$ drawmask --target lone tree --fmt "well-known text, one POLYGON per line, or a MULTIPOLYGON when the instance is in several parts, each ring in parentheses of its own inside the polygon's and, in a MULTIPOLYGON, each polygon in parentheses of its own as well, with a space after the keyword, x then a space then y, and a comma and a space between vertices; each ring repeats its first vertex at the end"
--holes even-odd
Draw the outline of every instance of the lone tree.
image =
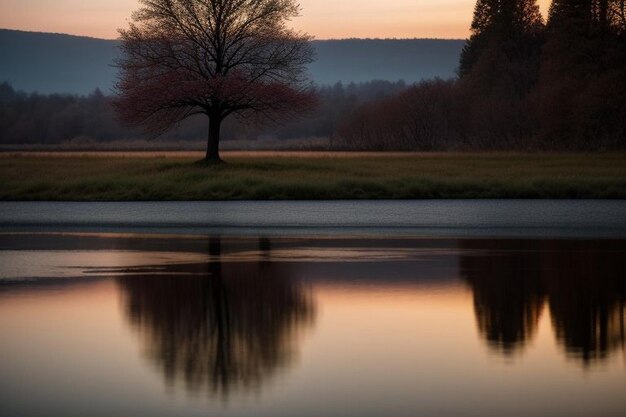
POLYGON ((117 96, 114 105, 121 120, 127 124, 141 127, 148 133, 155 135, 162 134, 191 115, 204 114, 210 119, 205 162, 219 162, 220 127, 226 117, 235 114, 243 118, 253 117, 275 121, 291 117, 311 108, 315 103, 315 92, 307 78, 307 66, 313 59, 314 53, 309 36, 288 28, 287 22, 299 14, 300 6, 296 0, 140 0, 141 8, 134 13, 128 28, 120 30, 122 57, 118 60, 119 78, 116 86, 117 96))

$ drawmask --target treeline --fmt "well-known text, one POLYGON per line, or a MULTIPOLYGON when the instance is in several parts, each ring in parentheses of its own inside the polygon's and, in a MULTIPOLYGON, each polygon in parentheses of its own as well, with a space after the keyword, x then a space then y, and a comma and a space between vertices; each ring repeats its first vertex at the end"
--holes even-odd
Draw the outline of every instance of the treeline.
MULTIPOLYGON (((141 139, 146 137, 139 131, 127 128, 117 121, 115 113, 111 105, 111 97, 97 90, 87 96, 55 94, 45 95, 35 93, 28 94, 14 90, 7 82, 0 84, 0 144, 24 144, 51 145, 69 142, 81 143, 102 142, 141 139)), ((361 104, 397 95, 407 87, 404 82, 373 81, 359 84, 353 83, 319 87, 320 104, 314 112, 302 118, 283 125, 270 125, 260 126, 235 120, 227 120, 223 129, 225 139, 254 140, 258 138, 291 139, 314 138, 331 138, 346 114, 351 114, 354 109, 361 104)), ((164 139, 174 141, 206 141, 206 117, 190 118, 172 131, 164 135, 164 139)))
MULTIPOLYGON (((299 120, 278 126, 262 126, 246 124, 235 119, 227 120, 222 130, 225 140, 329 138, 329 145, 337 149, 396 150, 593 150, 626 149, 626 0, 554 0, 545 23, 535 0, 477 0, 470 36, 462 52, 456 79, 429 80, 407 87, 404 82, 373 81, 366 83, 318 87, 320 105, 314 112, 299 120)), ((117 121, 108 97, 98 90, 87 96, 26 94, 0 83, 0 144, 57 144, 69 141, 103 142, 146 138, 140 132, 124 127, 117 121)), ((206 118, 191 118, 164 136, 167 140, 178 141, 206 140, 206 118)))
POLYGON ((341 147, 357 149, 408 149, 413 150, 486 149, 581 150, 626 149, 626 0, 554 0, 545 24, 535 0, 478 0, 471 29, 472 34, 461 54, 458 79, 426 81, 413 86, 399 95, 359 106, 337 131, 341 147))

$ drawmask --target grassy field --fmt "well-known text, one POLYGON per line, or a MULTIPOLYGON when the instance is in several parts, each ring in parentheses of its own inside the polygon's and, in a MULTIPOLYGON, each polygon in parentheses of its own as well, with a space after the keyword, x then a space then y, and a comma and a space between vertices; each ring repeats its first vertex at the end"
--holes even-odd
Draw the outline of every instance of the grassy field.
POLYGON ((353 199, 495 198, 626 198, 626 154, 512 154, 494 153, 472 154, 405 154, 261 152, 233 152, 223 154, 228 163, 221 166, 203 167, 193 163, 201 157, 200 153, 110 153, 0 153, 0 200, 58 200, 105 201, 138 200, 353 199))

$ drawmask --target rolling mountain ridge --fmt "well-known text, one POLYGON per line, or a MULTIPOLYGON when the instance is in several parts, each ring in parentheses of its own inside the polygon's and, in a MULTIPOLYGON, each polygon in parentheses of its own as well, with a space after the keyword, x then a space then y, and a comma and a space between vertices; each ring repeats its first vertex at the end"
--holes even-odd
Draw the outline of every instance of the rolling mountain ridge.
MULTIPOLYGON (((115 81, 116 73, 113 63, 119 52, 116 41, 61 34, 30 32, 0 29, 0 82, 7 81, 16 89, 28 92, 86 94, 99 87, 105 93, 110 91, 115 81)), ((321 40, 313 42, 317 53, 317 59, 310 67, 311 78, 318 84, 334 84, 340 81, 344 83, 380 80, 414 82, 434 77, 447 78, 455 76, 459 55, 465 40, 415 39, 347 39, 343 40, 321 40)))

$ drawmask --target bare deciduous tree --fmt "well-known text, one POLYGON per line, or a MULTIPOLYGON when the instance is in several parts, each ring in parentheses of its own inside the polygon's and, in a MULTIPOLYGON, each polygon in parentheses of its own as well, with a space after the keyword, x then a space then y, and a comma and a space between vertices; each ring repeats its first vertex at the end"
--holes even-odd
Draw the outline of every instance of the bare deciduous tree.
POLYGON ((220 125, 228 115, 237 114, 241 117, 253 116, 273 120, 293 116, 313 106, 315 102, 314 91, 306 76, 307 66, 313 59, 314 52, 308 35, 297 32, 287 26, 287 22, 298 15, 300 7, 296 0, 140 0, 142 7, 134 13, 128 28, 120 30, 122 57, 117 64, 120 70, 115 105, 121 120, 128 124, 142 126, 148 133, 161 134, 190 115, 203 114, 209 117, 209 129, 206 162, 219 162, 220 125))

